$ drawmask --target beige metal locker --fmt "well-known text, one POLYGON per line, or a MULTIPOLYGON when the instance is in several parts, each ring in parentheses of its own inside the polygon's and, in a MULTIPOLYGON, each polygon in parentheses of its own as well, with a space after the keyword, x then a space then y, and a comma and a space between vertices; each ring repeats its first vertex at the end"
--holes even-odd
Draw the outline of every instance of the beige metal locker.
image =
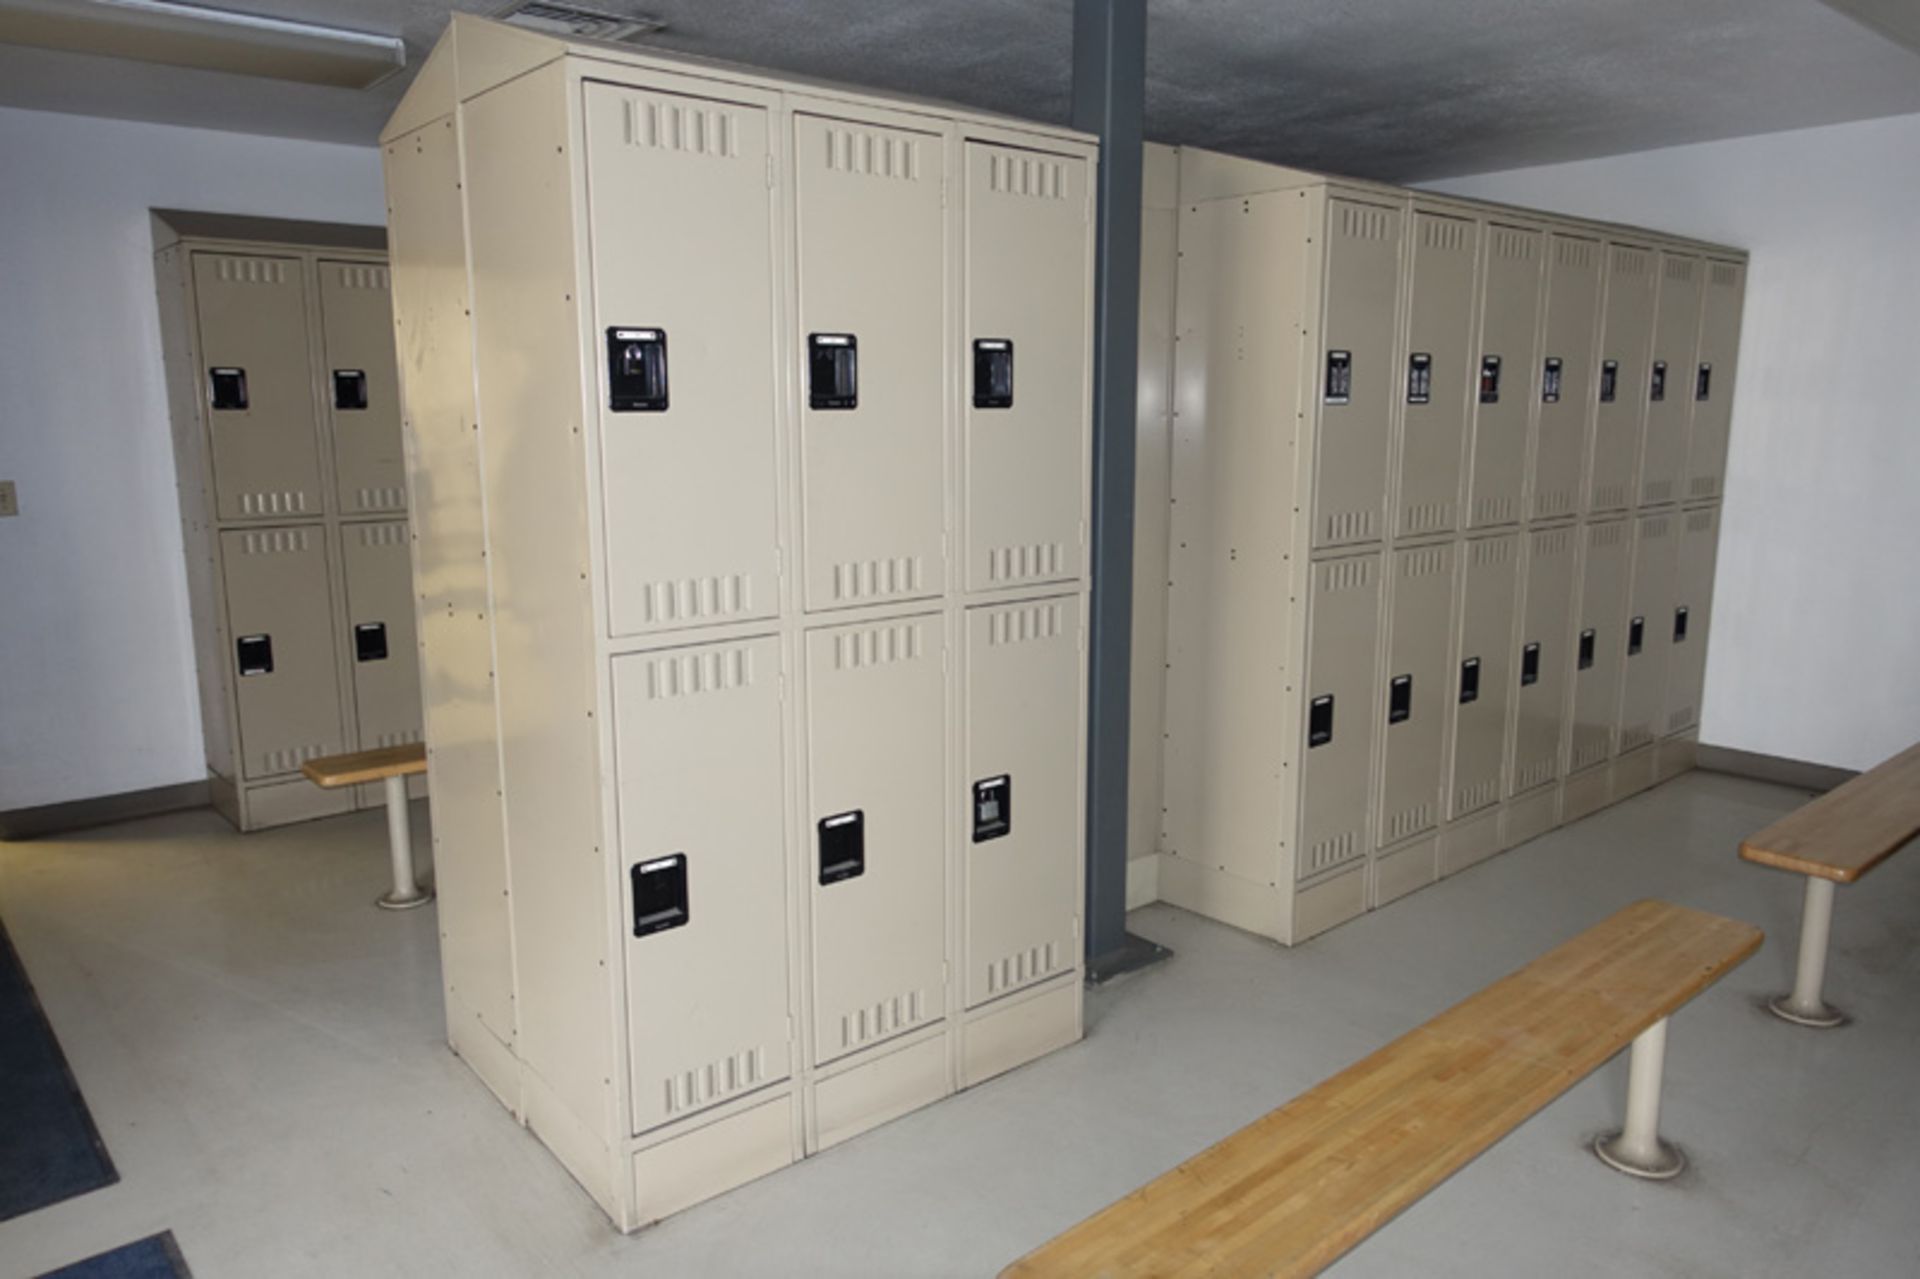
POLYGON ((1463 545, 1457 656, 1451 686, 1452 758, 1447 818, 1456 821, 1501 801, 1510 692, 1516 674, 1512 653, 1520 551, 1520 534, 1512 533, 1467 540, 1463 545))
POLYGON ((1588 510, 1595 513, 1627 509, 1634 504, 1637 492, 1638 452, 1647 401, 1649 351, 1652 339, 1657 255, 1651 249, 1612 242, 1607 246, 1607 285, 1595 398, 1596 405, 1588 483, 1588 510))
POLYGON ((1376 541, 1382 536, 1393 403, 1402 379, 1394 365, 1403 212, 1400 208, 1337 198, 1327 201, 1325 292, 1319 384, 1321 403, 1315 459, 1313 547, 1376 541))
POLYGON ((1470 316, 1473 308, 1481 225, 1474 220, 1415 208, 1409 246, 1410 275, 1405 381, 1398 394, 1403 403, 1398 466, 1398 507, 1393 533, 1398 538, 1449 532, 1458 526, 1460 494, 1466 451, 1469 401, 1474 385, 1470 316))
POLYGON ((1084 556, 1089 410, 1087 375, 1091 317, 1085 304, 1090 278, 1092 225, 1088 162, 1078 158, 972 141, 965 143, 965 253, 963 343, 965 586, 972 591, 1073 578, 1081 574, 1084 556))
POLYGON ((1507 794, 1518 795, 1552 783, 1560 776, 1562 735, 1569 675, 1573 664, 1568 642, 1574 591, 1579 528, 1570 524, 1528 532, 1525 543, 1524 594, 1519 641, 1519 669, 1515 680, 1514 747, 1507 794))
POLYGON ((799 353, 795 375, 800 387, 805 605, 814 610, 937 594, 946 588, 944 545, 945 354, 948 341, 944 198, 945 142, 942 136, 856 120, 797 114, 793 125, 798 244, 799 353))
POLYGON ((1677 513, 1641 515, 1635 523, 1633 559, 1619 717, 1618 752, 1623 755, 1653 742, 1663 726, 1666 683, 1672 645, 1670 628, 1678 553, 1677 513))
POLYGON ((1569 699, 1570 746, 1567 771, 1578 772, 1606 762, 1614 752, 1616 716, 1627 634, 1627 595, 1631 572, 1632 522, 1622 518, 1583 525, 1582 559, 1573 638, 1572 690, 1569 699))
POLYGON ((789 1000, 790 949, 783 805, 782 665, 779 639, 770 636, 666 651, 624 655, 613 658, 619 832, 628 1036, 631 1041, 631 1131, 638 1134, 786 1080, 792 1064, 789 1000))
POLYGON ((1542 270, 1546 237, 1541 231, 1489 222, 1486 228, 1480 292, 1480 339, 1475 365, 1475 398, 1468 478, 1468 527, 1477 529, 1515 523, 1521 518, 1523 491, 1527 473, 1527 436, 1533 413, 1542 270))
POLYGON ((1306 880, 1367 855, 1369 848, 1370 775, 1376 704, 1375 648, 1381 614, 1382 556, 1376 553, 1326 560, 1313 565, 1305 681, 1307 711, 1301 733, 1298 879, 1306 880))
POLYGON ((1698 358, 1693 377, 1693 421, 1689 439, 1686 500, 1719 498, 1725 469, 1744 292, 1745 266, 1737 262, 1708 259, 1704 264, 1705 276, 1698 358))
POLYGON ((1663 734, 1675 734, 1695 726, 1698 722, 1703 684, 1719 526, 1720 506, 1715 505, 1681 511, 1674 603, 1669 630, 1671 650, 1663 734))
POLYGON ((1549 520, 1572 516, 1580 509, 1582 470, 1586 457, 1589 425, 1595 391, 1595 355, 1602 281, 1603 246, 1595 239, 1555 232, 1550 238, 1546 303, 1541 351, 1540 386, 1529 501, 1531 520, 1549 520))
POLYGON ((297 773, 303 761, 345 750, 325 530, 321 525, 225 530, 220 536, 232 668, 239 714, 242 776, 250 780, 297 773))
POLYGON ((314 264, 319 283, 322 347, 323 396, 331 427, 338 512, 347 515, 404 512, 407 504, 388 267, 377 263, 320 259, 314 264))
POLYGON ((343 525, 340 532, 347 605, 346 621, 339 637, 350 664, 359 745, 361 750, 417 742, 422 738, 421 698, 408 529, 403 521, 343 525))
POLYGON ((1389 613, 1386 667, 1386 709, 1383 715, 1378 845, 1385 849, 1436 827, 1442 814, 1449 681, 1449 646, 1459 543, 1445 543, 1397 550, 1390 554, 1389 613))
POLYGON ((210 440, 216 519, 317 517, 323 509, 311 363, 304 265, 298 257, 193 252, 192 272, 201 367, 198 371, 210 440))
POLYGON ((1662 252, 1651 361, 1646 391, 1648 403, 1642 452, 1639 505, 1659 505, 1677 501, 1687 464, 1688 434, 1695 388, 1695 363, 1701 315, 1703 260, 1694 255, 1662 252))
POLYGON ((1082 812, 1078 800, 1079 739, 1085 730, 1078 662, 1083 636, 1078 595, 968 610, 966 624, 964 785, 961 842, 965 891, 965 1007, 972 1008, 1072 970, 1079 946, 1082 812))

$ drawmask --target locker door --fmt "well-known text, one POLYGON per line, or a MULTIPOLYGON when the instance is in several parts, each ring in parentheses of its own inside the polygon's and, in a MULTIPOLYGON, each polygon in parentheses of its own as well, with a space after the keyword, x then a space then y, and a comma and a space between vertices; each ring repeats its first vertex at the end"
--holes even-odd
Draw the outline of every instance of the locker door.
POLYGON ((1448 656, 1458 543, 1398 550, 1391 555, 1386 708, 1383 719, 1383 755, 1378 844, 1386 848, 1434 827, 1440 820, 1449 679, 1448 656))
POLYGON ((1632 524, 1623 518, 1585 525, 1580 591, 1576 606, 1573 642, 1573 689, 1570 699, 1571 743, 1567 769, 1572 773, 1603 763, 1613 755, 1616 711, 1625 652, 1632 524))
POLYGON ((1515 742, 1508 794, 1516 795, 1553 782, 1560 774, 1560 749, 1569 673, 1577 655, 1568 645, 1575 579, 1578 527, 1568 525, 1531 532, 1526 538, 1525 590, 1520 637, 1519 669, 1515 677, 1515 742))
POLYGON ((789 951, 783 804, 781 656, 777 638, 765 637, 658 653, 620 655, 612 658, 618 817, 633 1101, 632 1132, 643 1132, 787 1077, 790 1070, 789 951))
POLYGON ((1716 505, 1682 512, 1674 602, 1668 634, 1672 646, 1663 733, 1673 734, 1697 724, 1703 684, 1717 544, 1720 507, 1716 505))
POLYGON ((1622 754, 1653 742, 1663 724, 1667 674, 1672 645, 1670 628, 1677 561, 1676 514, 1642 515, 1636 522, 1633 555, 1633 578, 1629 593, 1628 630, 1619 716, 1618 751, 1622 754))
POLYGON ((808 728, 806 863, 812 899, 815 1062, 823 1063, 944 1017, 946 902, 944 828, 944 623, 938 614, 811 632, 806 637, 808 728))
POLYGON ((1482 269, 1480 337, 1475 370, 1475 395, 1468 497, 1468 527, 1481 528, 1518 522, 1527 468, 1527 433, 1533 414, 1540 297, 1545 237, 1540 231, 1488 224, 1482 269))
POLYGON ((252 780, 296 772, 305 760, 345 750, 337 676, 334 624, 324 530, 319 525, 297 527, 230 530, 219 535, 228 611, 228 660, 233 663, 244 778, 252 780))
POLYGON ((401 522, 342 525, 341 539, 348 612, 341 642, 346 646, 352 671, 360 750, 421 741, 422 711, 407 523, 401 522))
POLYGON ((1705 265, 1699 257, 1662 252, 1651 364, 1646 391, 1648 401, 1641 468, 1640 505, 1656 505, 1676 501, 1686 465, 1701 312, 1701 281, 1705 265))
POLYGON ((1379 540, 1383 524, 1392 407, 1401 376, 1394 366, 1402 213, 1397 209, 1332 198, 1328 207, 1324 348, 1321 354, 1322 405, 1316 447, 1313 547, 1379 540))
POLYGON ((304 278, 298 259, 197 252, 192 255, 203 395, 206 408, 218 518, 318 516, 323 511, 304 278))
POLYGON ((1416 210, 1410 247, 1411 275, 1405 377, 1398 396, 1403 403, 1395 536, 1404 537, 1456 529, 1467 434, 1468 395, 1473 383, 1470 327, 1480 226, 1473 220, 1416 210))
POLYGON ((945 589, 943 456, 947 319, 942 137, 867 124, 798 114, 794 119, 799 268, 800 403, 806 607, 811 610, 938 594, 945 589))
POLYGON ((761 107, 590 83, 585 88, 587 144, 593 174, 588 203, 600 386, 599 418, 610 630, 619 636, 773 614, 778 610, 777 432, 773 242, 776 216, 768 179, 771 151, 769 112, 761 107))
POLYGON ((1512 657, 1514 612, 1517 600, 1520 534, 1513 533, 1471 540, 1464 544, 1458 657, 1451 681, 1453 758, 1447 819, 1455 820, 1497 803, 1501 795, 1510 689, 1518 677, 1512 657))
POLYGON ((1648 354, 1652 336, 1656 254, 1647 249, 1613 243, 1608 246, 1607 286, 1595 396, 1596 408, 1591 464, 1589 470, 1589 510, 1595 512, 1622 510, 1634 504, 1638 470, 1638 448, 1646 401, 1648 354))
POLYGON ((1594 352, 1601 288, 1601 245, 1595 241, 1555 233, 1551 243, 1541 363, 1538 418, 1531 489, 1531 519, 1544 520, 1571 516, 1579 510, 1581 474, 1587 448, 1589 416, 1594 396, 1594 352))
POLYGON ((1316 563, 1312 570, 1306 686, 1308 707, 1300 772, 1300 817, 1298 877, 1304 880, 1368 854, 1369 789, 1376 703, 1375 653, 1381 608, 1382 557, 1375 553, 1316 563))
POLYGON ((346 514, 404 511, 407 502, 388 267, 378 264, 320 260, 316 265, 319 282, 323 347, 322 394, 331 427, 339 512, 346 514))
POLYGON ((971 590, 1077 577, 1082 571, 1090 412, 1090 206, 1086 160, 971 142, 966 143, 965 320, 960 337, 965 431, 966 587, 971 590))
POLYGON ((1081 622, 1078 596, 969 611, 967 616, 965 791, 957 800, 965 816, 961 837, 965 869, 966 1005, 970 1008, 1073 968, 1078 957, 1082 796, 1079 780, 1079 743, 1082 731, 1081 622))
POLYGON ((1687 500, 1720 497, 1725 468, 1744 291, 1745 267, 1735 262, 1710 261, 1705 264, 1706 278, 1698 360, 1693 376, 1693 423, 1689 442, 1687 500))

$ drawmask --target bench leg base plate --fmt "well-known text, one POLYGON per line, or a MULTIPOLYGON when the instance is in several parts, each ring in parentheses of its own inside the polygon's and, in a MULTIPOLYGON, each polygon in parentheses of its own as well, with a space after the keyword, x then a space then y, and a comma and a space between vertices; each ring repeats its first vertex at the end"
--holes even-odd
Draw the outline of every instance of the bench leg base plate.
POLYGON ((376 905, 383 909, 395 911, 410 910, 427 904, 434 900, 434 895, 431 891, 418 890, 406 895, 397 895, 391 892, 382 895, 376 899, 376 905))
POLYGON ((1810 1010, 1796 1007, 1790 994, 1773 997, 1767 1004, 1768 1010, 1781 1019, 1800 1026, 1821 1029, 1836 1028, 1848 1024, 1851 1019, 1845 1012, 1823 1003, 1810 1010))
POLYGON ((1623 1133, 1612 1133, 1595 1138, 1592 1148, 1596 1156, 1608 1166, 1622 1173, 1649 1180, 1668 1180, 1677 1176, 1687 1168, 1687 1158, 1682 1148, 1656 1137, 1654 1158, 1642 1158, 1638 1152, 1630 1155, 1621 1149, 1623 1133))

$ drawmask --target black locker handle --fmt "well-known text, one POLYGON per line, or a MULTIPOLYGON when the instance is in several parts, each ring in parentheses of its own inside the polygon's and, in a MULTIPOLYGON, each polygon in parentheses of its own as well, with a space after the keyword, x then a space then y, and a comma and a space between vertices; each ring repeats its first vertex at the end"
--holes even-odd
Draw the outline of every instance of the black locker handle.
POLYGON ((1543 368, 1542 403, 1559 403, 1562 391, 1564 363, 1561 357, 1546 357, 1543 368))
POLYGON ((1712 363, 1703 362, 1698 366, 1696 385, 1696 400, 1704 402, 1710 399, 1712 374, 1712 363))
POLYGON ((1388 724, 1400 723, 1410 719, 1412 711, 1412 696, 1413 678, 1411 673, 1392 677, 1390 684, 1388 718, 1388 724))
POLYGON ((1464 705, 1477 701, 1479 693, 1481 658, 1473 657, 1464 660, 1461 665, 1460 676, 1459 703, 1464 705))
POLYGON ((1432 357, 1430 353, 1412 353, 1409 357, 1408 378, 1406 400, 1409 405, 1425 405, 1431 403, 1432 379, 1432 357))
POLYGON ((274 669, 274 663, 271 636, 267 633, 239 637, 236 642, 236 652, 239 675, 243 677, 271 674, 274 669))
POLYGON ((1618 380, 1619 362, 1615 360, 1605 360, 1602 365, 1598 398, 1601 403, 1611 403, 1616 401, 1618 380))
POLYGON ((1628 656, 1638 655, 1643 649, 1644 641, 1645 620, 1644 616, 1634 616, 1630 622, 1627 649, 1628 656))
POLYGON ((217 367, 209 369, 209 390, 212 410, 231 411, 246 410, 249 406, 246 370, 236 367, 217 367))
POLYGON ((856 335, 845 333, 813 333, 808 338, 809 407, 814 410, 852 410, 858 408, 858 341, 856 335))
POLYGON ((821 885, 829 885, 860 876, 864 873, 864 810, 853 810, 821 819, 817 825, 819 852, 818 880, 821 885))
POLYGON ((1329 350, 1327 354, 1324 391, 1324 402, 1329 405, 1345 405, 1350 403, 1353 382, 1352 353, 1346 350, 1329 350))
POLYGON ((1308 727, 1308 748, 1310 749, 1330 743, 1333 739, 1335 699, 1333 695, 1323 695, 1310 700, 1308 727))
POLYGON ((1539 681, 1541 646, 1540 642, 1529 642, 1523 646, 1520 683, 1523 687, 1535 684, 1539 681))
POLYGON ((1009 339, 976 339, 973 343, 973 377, 972 404, 975 409, 1007 409, 1013 406, 1013 370, 1014 345, 1009 339))
POLYGON ((687 859, 683 852, 635 864, 630 871, 633 906, 633 935, 640 938, 690 923, 690 910, 687 859))
POLYGON ((384 661, 389 657, 386 625, 383 621, 355 624, 353 637, 357 662, 384 661))
POLYGON ((1689 608, 1683 605, 1677 607, 1674 614, 1673 633, 1673 640, 1677 643, 1687 640, 1689 619, 1689 608))
POLYGON ((1481 363, 1479 387, 1479 402, 1483 404, 1498 403, 1500 396, 1502 357, 1498 355, 1484 355, 1481 363))
POLYGON ((369 397, 367 376, 364 370, 350 369, 335 369, 332 373, 334 408, 338 411, 363 411, 369 408, 369 397))
POLYGON ((1653 362, 1650 383, 1650 401, 1655 402, 1664 402, 1666 395, 1667 371, 1668 367, 1666 361, 1657 360, 1653 362))
POLYGON ((606 330, 609 409, 614 412, 665 412, 669 407, 669 372, 667 332, 659 328, 611 327, 606 330))
POLYGON ((1000 775, 975 782, 972 789, 973 818, 972 823, 972 842, 979 843, 1003 837, 1011 831, 1011 775, 1000 775))
POLYGON ((1578 662, 1578 669, 1583 670, 1591 668, 1595 663, 1595 653, 1596 631, 1590 628, 1582 631, 1579 637, 1578 662))

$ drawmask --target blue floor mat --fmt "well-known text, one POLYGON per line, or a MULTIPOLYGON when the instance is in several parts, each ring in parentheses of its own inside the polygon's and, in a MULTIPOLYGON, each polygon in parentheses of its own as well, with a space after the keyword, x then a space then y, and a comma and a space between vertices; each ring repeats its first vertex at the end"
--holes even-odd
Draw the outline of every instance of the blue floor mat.
POLYGON ((0 1222, 111 1184, 119 1178, 5 929, 0 924, 0 1101, 0 1222))
POLYGON ((38 1279, 191 1279, 191 1274, 171 1233, 165 1232, 122 1246, 44 1274, 38 1279))

